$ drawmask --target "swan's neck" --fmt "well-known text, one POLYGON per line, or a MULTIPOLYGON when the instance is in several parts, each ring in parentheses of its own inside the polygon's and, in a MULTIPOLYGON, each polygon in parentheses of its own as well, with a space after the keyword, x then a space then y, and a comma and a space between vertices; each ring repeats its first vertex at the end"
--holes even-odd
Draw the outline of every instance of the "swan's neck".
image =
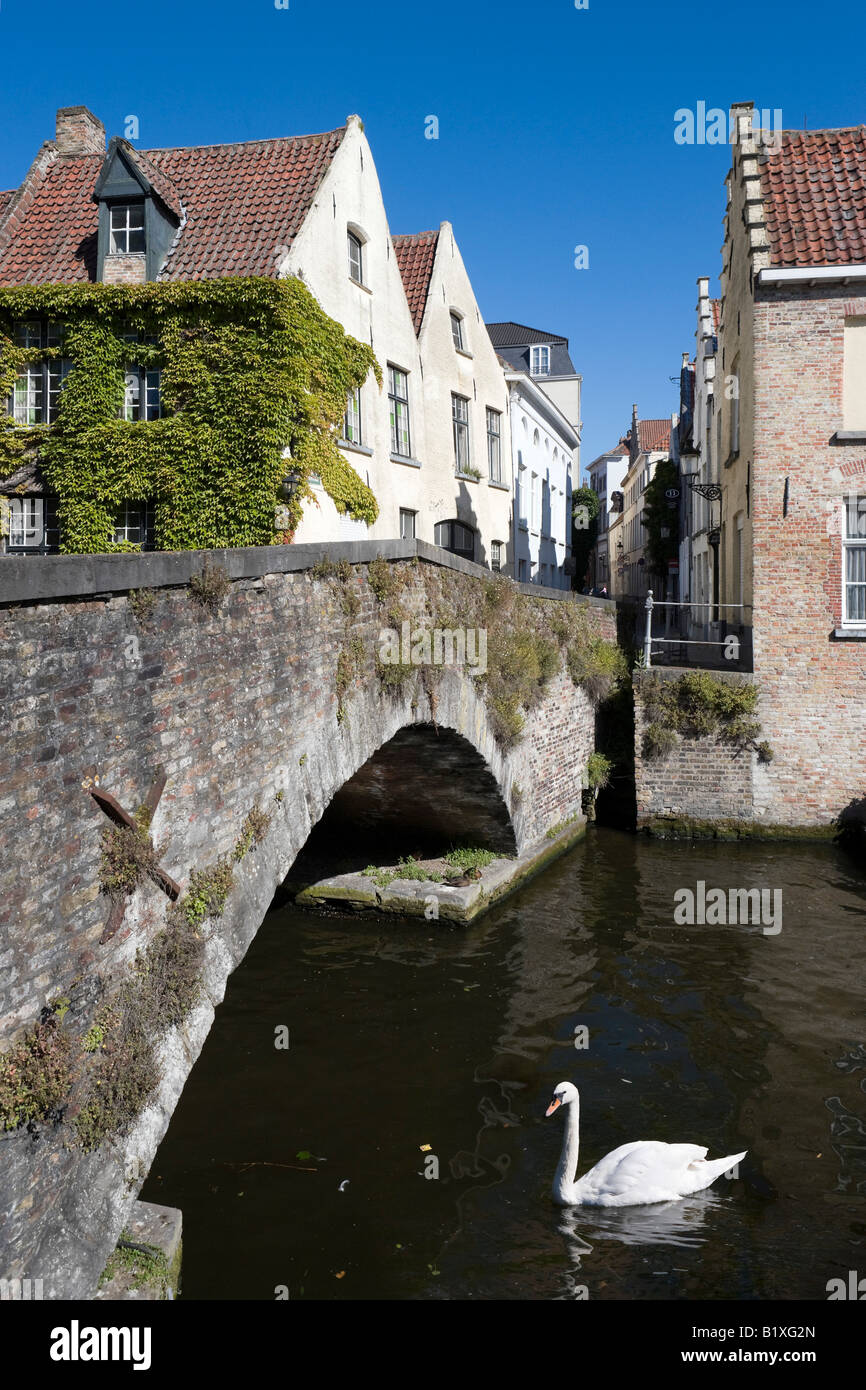
POLYGON ((567 1198, 572 1192, 576 1182, 579 1147, 579 1101, 576 1099, 568 1105, 565 1121, 565 1128, 561 1153, 554 1180, 554 1194, 558 1197, 567 1198))

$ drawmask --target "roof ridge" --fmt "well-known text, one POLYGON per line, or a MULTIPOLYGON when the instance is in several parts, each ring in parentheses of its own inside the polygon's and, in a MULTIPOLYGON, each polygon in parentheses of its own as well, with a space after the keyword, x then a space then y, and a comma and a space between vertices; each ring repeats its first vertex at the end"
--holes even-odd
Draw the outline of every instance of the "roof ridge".
POLYGON ((152 147, 140 150, 135 147, 137 153, 148 155, 156 153, 174 153, 198 150, 235 149, 245 146, 258 146, 306 140, 322 140, 341 132, 349 130, 346 124, 330 130, 299 135, 292 135, 265 137, 240 141, 227 141, 208 144, 193 144, 189 145, 152 147))

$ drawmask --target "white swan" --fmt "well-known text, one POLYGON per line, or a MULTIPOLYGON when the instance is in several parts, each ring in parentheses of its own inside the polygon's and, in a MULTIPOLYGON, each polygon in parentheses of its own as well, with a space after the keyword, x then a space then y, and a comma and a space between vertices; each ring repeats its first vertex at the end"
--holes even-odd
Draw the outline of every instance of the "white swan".
POLYGON ((569 1106, 560 1158, 553 1184, 553 1200, 564 1206, 580 1205, 613 1207, 637 1205, 676 1200, 705 1188, 746 1156, 746 1152, 710 1161, 706 1160, 708 1149, 687 1143, 673 1144, 657 1141, 637 1141, 620 1146, 608 1154, 581 1178, 576 1180, 579 1143, 579 1092, 573 1084, 564 1081, 555 1087, 553 1099, 546 1112, 548 1117, 562 1106, 569 1106))

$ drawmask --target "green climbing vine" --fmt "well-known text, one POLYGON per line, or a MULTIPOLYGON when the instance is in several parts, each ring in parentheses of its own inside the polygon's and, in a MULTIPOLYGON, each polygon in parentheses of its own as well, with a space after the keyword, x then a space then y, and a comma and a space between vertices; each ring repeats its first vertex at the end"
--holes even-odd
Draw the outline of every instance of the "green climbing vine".
POLYGON ((140 549, 139 545, 113 539, 115 516, 124 503, 147 501, 153 505, 157 549, 203 549, 289 542, 298 524, 312 473, 318 475, 339 511, 371 524, 379 513, 375 497, 340 453, 336 443, 348 393, 373 372, 381 385, 381 370, 370 347, 347 336, 298 279, 231 278, 187 283, 152 283, 140 286, 52 285, 0 289, 0 399, 11 396, 22 367, 33 362, 61 363, 65 374, 53 423, 26 426, 0 416, 0 477, 9 477, 29 462, 57 497, 62 550, 75 554, 140 549), (122 420, 124 373, 134 365, 142 372, 159 370, 162 419, 122 420), (35 321, 53 325, 46 348, 23 347, 16 328, 35 321), (278 493, 288 466, 297 474, 298 487, 285 504, 278 493), (275 532, 275 517, 285 524, 275 532))

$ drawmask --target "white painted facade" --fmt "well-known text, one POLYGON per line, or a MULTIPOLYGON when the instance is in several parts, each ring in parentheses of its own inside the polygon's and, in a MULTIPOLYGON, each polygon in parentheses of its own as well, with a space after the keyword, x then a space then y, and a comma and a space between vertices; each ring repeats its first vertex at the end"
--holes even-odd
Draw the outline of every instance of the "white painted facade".
POLYGON ((612 494, 617 491, 622 493, 624 480, 629 467, 630 457, 627 447, 620 446, 601 455, 590 464, 587 471, 589 485, 599 498, 600 506, 598 522, 598 533, 591 568, 591 581, 593 586, 600 587, 605 586, 612 593, 610 548, 609 544, 611 523, 614 512, 612 494))
POLYGON ((441 223, 427 300, 418 338, 423 368, 427 450, 419 480, 426 527, 424 538, 436 542, 435 524, 455 520, 476 531, 475 561, 507 572, 512 557, 511 524, 512 471, 508 397, 505 375, 491 343, 449 222, 441 223), (468 461, 459 472, 454 427, 455 409, 466 414, 468 426, 468 461), (463 349, 455 347, 451 314, 459 318, 463 349), (499 447, 491 445, 488 411, 494 413, 499 447))
MULTIPOLYGON (((708 501, 683 482, 682 516, 685 523, 680 544, 680 589, 683 600, 697 606, 688 610, 686 633, 695 640, 711 641, 718 639, 718 623, 713 621, 714 577, 715 564, 713 550, 708 541, 709 528, 719 521, 719 504, 708 501)), ((692 438, 697 454, 683 458, 681 469, 698 474, 694 482, 719 484, 719 472, 715 404, 716 340, 708 277, 699 277, 698 282, 694 400, 692 438)))
POLYGON ((315 502, 306 504, 295 538, 297 542, 390 538, 412 533, 432 543, 440 543, 439 524, 458 521, 474 532, 473 559, 490 566, 498 542, 503 570, 510 559, 511 481, 507 394, 503 373, 488 337, 449 222, 441 225, 423 320, 416 336, 372 156, 360 119, 349 116, 346 133, 299 232, 279 268, 281 276, 299 275, 321 305, 352 336, 371 345, 383 372, 381 388, 372 372, 360 392, 360 442, 340 441, 345 458, 374 492, 380 513, 372 527, 339 514, 323 486, 314 484, 315 502), (393 452, 388 367, 404 372, 408 402, 409 452, 393 452), (481 477, 456 475, 452 393, 466 402, 470 465, 481 477), (501 486, 489 482, 487 408, 500 412, 501 486), (466 349, 459 353, 453 342, 450 312, 461 315, 466 349), (348 233, 361 242, 361 282, 357 283, 357 262, 350 261, 348 233))
POLYGON ((514 477, 514 552, 511 573, 514 579, 560 589, 571 589, 571 579, 564 569, 565 560, 571 555, 571 519, 573 483, 579 446, 579 432, 534 380, 522 372, 506 371, 505 376, 509 386, 512 452, 514 477))

